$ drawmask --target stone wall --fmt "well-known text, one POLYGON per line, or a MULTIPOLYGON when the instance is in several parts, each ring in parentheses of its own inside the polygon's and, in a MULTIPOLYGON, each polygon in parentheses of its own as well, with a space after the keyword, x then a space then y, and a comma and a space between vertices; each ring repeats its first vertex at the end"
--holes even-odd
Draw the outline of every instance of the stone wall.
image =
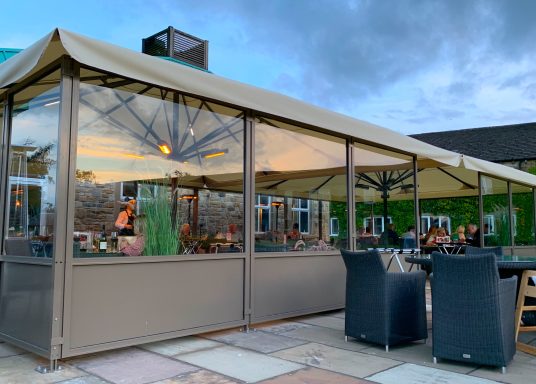
POLYGON ((101 231, 103 223, 108 233, 113 230, 117 213, 119 210, 120 203, 115 201, 115 184, 96 184, 88 182, 77 182, 75 190, 75 208, 74 227, 75 231, 89 232, 94 231, 101 231))

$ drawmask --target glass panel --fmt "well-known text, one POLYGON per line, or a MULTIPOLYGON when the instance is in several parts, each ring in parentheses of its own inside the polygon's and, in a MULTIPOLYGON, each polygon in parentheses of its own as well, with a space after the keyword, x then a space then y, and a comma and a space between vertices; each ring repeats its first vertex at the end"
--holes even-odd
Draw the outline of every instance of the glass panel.
POLYGON ((495 179, 487 176, 482 176, 481 183, 483 198, 483 207, 485 222, 484 220, 483 230, 477 230, 476 236, 482 234, 484 238, 484 246, 511 246, 510 219, 509 204, 507 182, 502 180, 495 179))
POLYGON ((354 147, 355 171, 356 229, 357 248, 362 249, 379 246, 384 247, 416 247, 415 225, 414 184, 413 159, 408 156, 358 143, 354 147))
POLYGON ((525 245, 535 245, 534 222, 534 201, 532 191, 532 189, 528 187, 512 183, 512 194, 514 221, 514 245, 518 246, 525 245))
POLYGON ((59 97, 60 91, 58 71, 42 79, 35 84, 15 94, 12 115, 12 130, 9 146, 9 177, 7 199, 7 216, 5 246, 6 254, 19 256, 52 257, 54 245, 54 215, 56 207, 55 193, 57 162, 57 151, 59 120, 59 97))
POLYGON ((74 246, 75 256, 86 257, 133 255, 168 255, 216 252, 239 252, 243 251, 244 229, 243 174, 244 162, 244 113, 240 111, 180 94, 104 75, 96 76, 94 72, 82 69, 82 77, 76 164, 77 171, 74 246))
POLYGON ((422 241, 425 245, 434 246, 436 242, 437 230, 442 228, 445 232, 444 235, 450 237, 451 242, 464 242, 468 234, 469 224, 475 224, 478 228, 479 219, 478 196, 468 196, 466 197, 454 197, 420 200, 421 220, 421 231, 423 235, 422 241))
POLYGON ((344 140, 271 119, 260 118, 256 121, 255 132, 255 189, 258 196, 270 197, 263 206, 257 205, 255 252, 276 252, 296 250, 322 251, 347 247, 346 168, 346 146, 344 140), (330 223, 333 218, 338 219, 338 234, 330 233, 330 223), (259 224, 267 215, 271 218, 259 224))

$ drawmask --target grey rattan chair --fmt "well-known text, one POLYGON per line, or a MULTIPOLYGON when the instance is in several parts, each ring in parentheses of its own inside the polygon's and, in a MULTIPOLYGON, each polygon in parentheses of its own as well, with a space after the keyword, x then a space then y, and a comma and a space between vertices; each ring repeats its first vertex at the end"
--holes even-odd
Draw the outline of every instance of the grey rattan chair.
POLYGON ((494 253, 496 257, 497 256, 503 256, 503 249, 501 246, 484 248, 476 247, 468 245, 467 245, 465 249, 465 253, 467 256, 471 256, 483 254, 494 253))
POLYGON ((432 291, 432 308, 433 358, 435 363, 440 358, 493 366, 500 366, 504 374, 506 366, 512 359, 516 351, 514 320, 517 277, 500 280, 494 253, 463 257, 435 252, 432 255, 433 264, 432 291))
POLYGON ((424 271, 406 272, 387 272, 379 252, 375 250, 356 252, 340 250, 347 270, 346 291, 345 340, 348 341, 348 337, 353 337, 365 341, 384 345, 387 352, 390 345, 417 340, 427 339, 425 296, 425 285, 426 275, 424 271))

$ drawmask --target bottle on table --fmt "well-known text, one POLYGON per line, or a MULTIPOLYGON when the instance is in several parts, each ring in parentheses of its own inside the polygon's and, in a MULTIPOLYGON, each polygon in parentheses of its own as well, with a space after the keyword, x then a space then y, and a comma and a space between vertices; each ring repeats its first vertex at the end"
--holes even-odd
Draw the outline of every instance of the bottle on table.
POLYGON ((118 252, 118 241, 117 232, 112 232, 111 235, 111 252, 113 253, 118 252))
POLYGON ((99 244, 99 252, 101 253, 105 253, 107 250, 107 240, 105 230, 105 225, 102 226, 102 231, 100 235, 99 244))

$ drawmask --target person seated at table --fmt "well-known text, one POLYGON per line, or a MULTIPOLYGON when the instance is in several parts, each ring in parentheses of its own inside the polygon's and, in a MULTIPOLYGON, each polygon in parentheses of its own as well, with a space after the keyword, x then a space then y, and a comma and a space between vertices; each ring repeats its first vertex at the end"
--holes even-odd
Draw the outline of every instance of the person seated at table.
POLYGON ((397 247, 399 242, 399 238, 398 234, 394 231, 395 227, 394 224, 389 224, 386 231, 383 232, 380 237, 380 242, 383 246, 388 245, 397 247))
POLYGON ((242 235, 238 229, 237 225, 233 223, 230 223, 228 227, 228 231, 226 235, 226 240, 230 242, 241 242, 242 240, 242 235))
POLYGON ((434 243, 450 243, 450 238, 447 231, 444 227, 439 227, 437 230, 436 235, 434 241, 434 243))
POLYGON ((453 233, 451 237, 453 241, 460 243, 465 243, 466 241, 465 232, 465 228, 463 225, 459 225, 455 233, 453 233))
POLYGON ((294 223, 291 231, 289 231, 288 235, 287 235, 289 239, 293 240, 297 240, 301 239, 301 234, 299 230, 299 225, 298 223, 294 223))
POLYGON ((189 238, 191 237, 190 227, 190 224, 188 223, 186 223, 182 225, 180 232, 180 236, 178 236, 182 239, 189 238))
POLYGON ((416 234, 415 229, 416 231, 415 225, 410 225, 409 227, 408 225, 407 231, 401 235, 401 238, 406 239, 404 238, 409 238, 416 239, 416 234))
POLYGON ((467 228, 468 235, 467 235, 466 239, 466 243, 472 246, 476 247, 480 247, 480 230, 475 224, 471 223, 470 223, 467 228))
POLYGON ((424 238, 424 241, 425 245, 430 246, 435 246, 435 239, 437 235, 437 227, 433 225, 431 225, 427 233, 424 238))

